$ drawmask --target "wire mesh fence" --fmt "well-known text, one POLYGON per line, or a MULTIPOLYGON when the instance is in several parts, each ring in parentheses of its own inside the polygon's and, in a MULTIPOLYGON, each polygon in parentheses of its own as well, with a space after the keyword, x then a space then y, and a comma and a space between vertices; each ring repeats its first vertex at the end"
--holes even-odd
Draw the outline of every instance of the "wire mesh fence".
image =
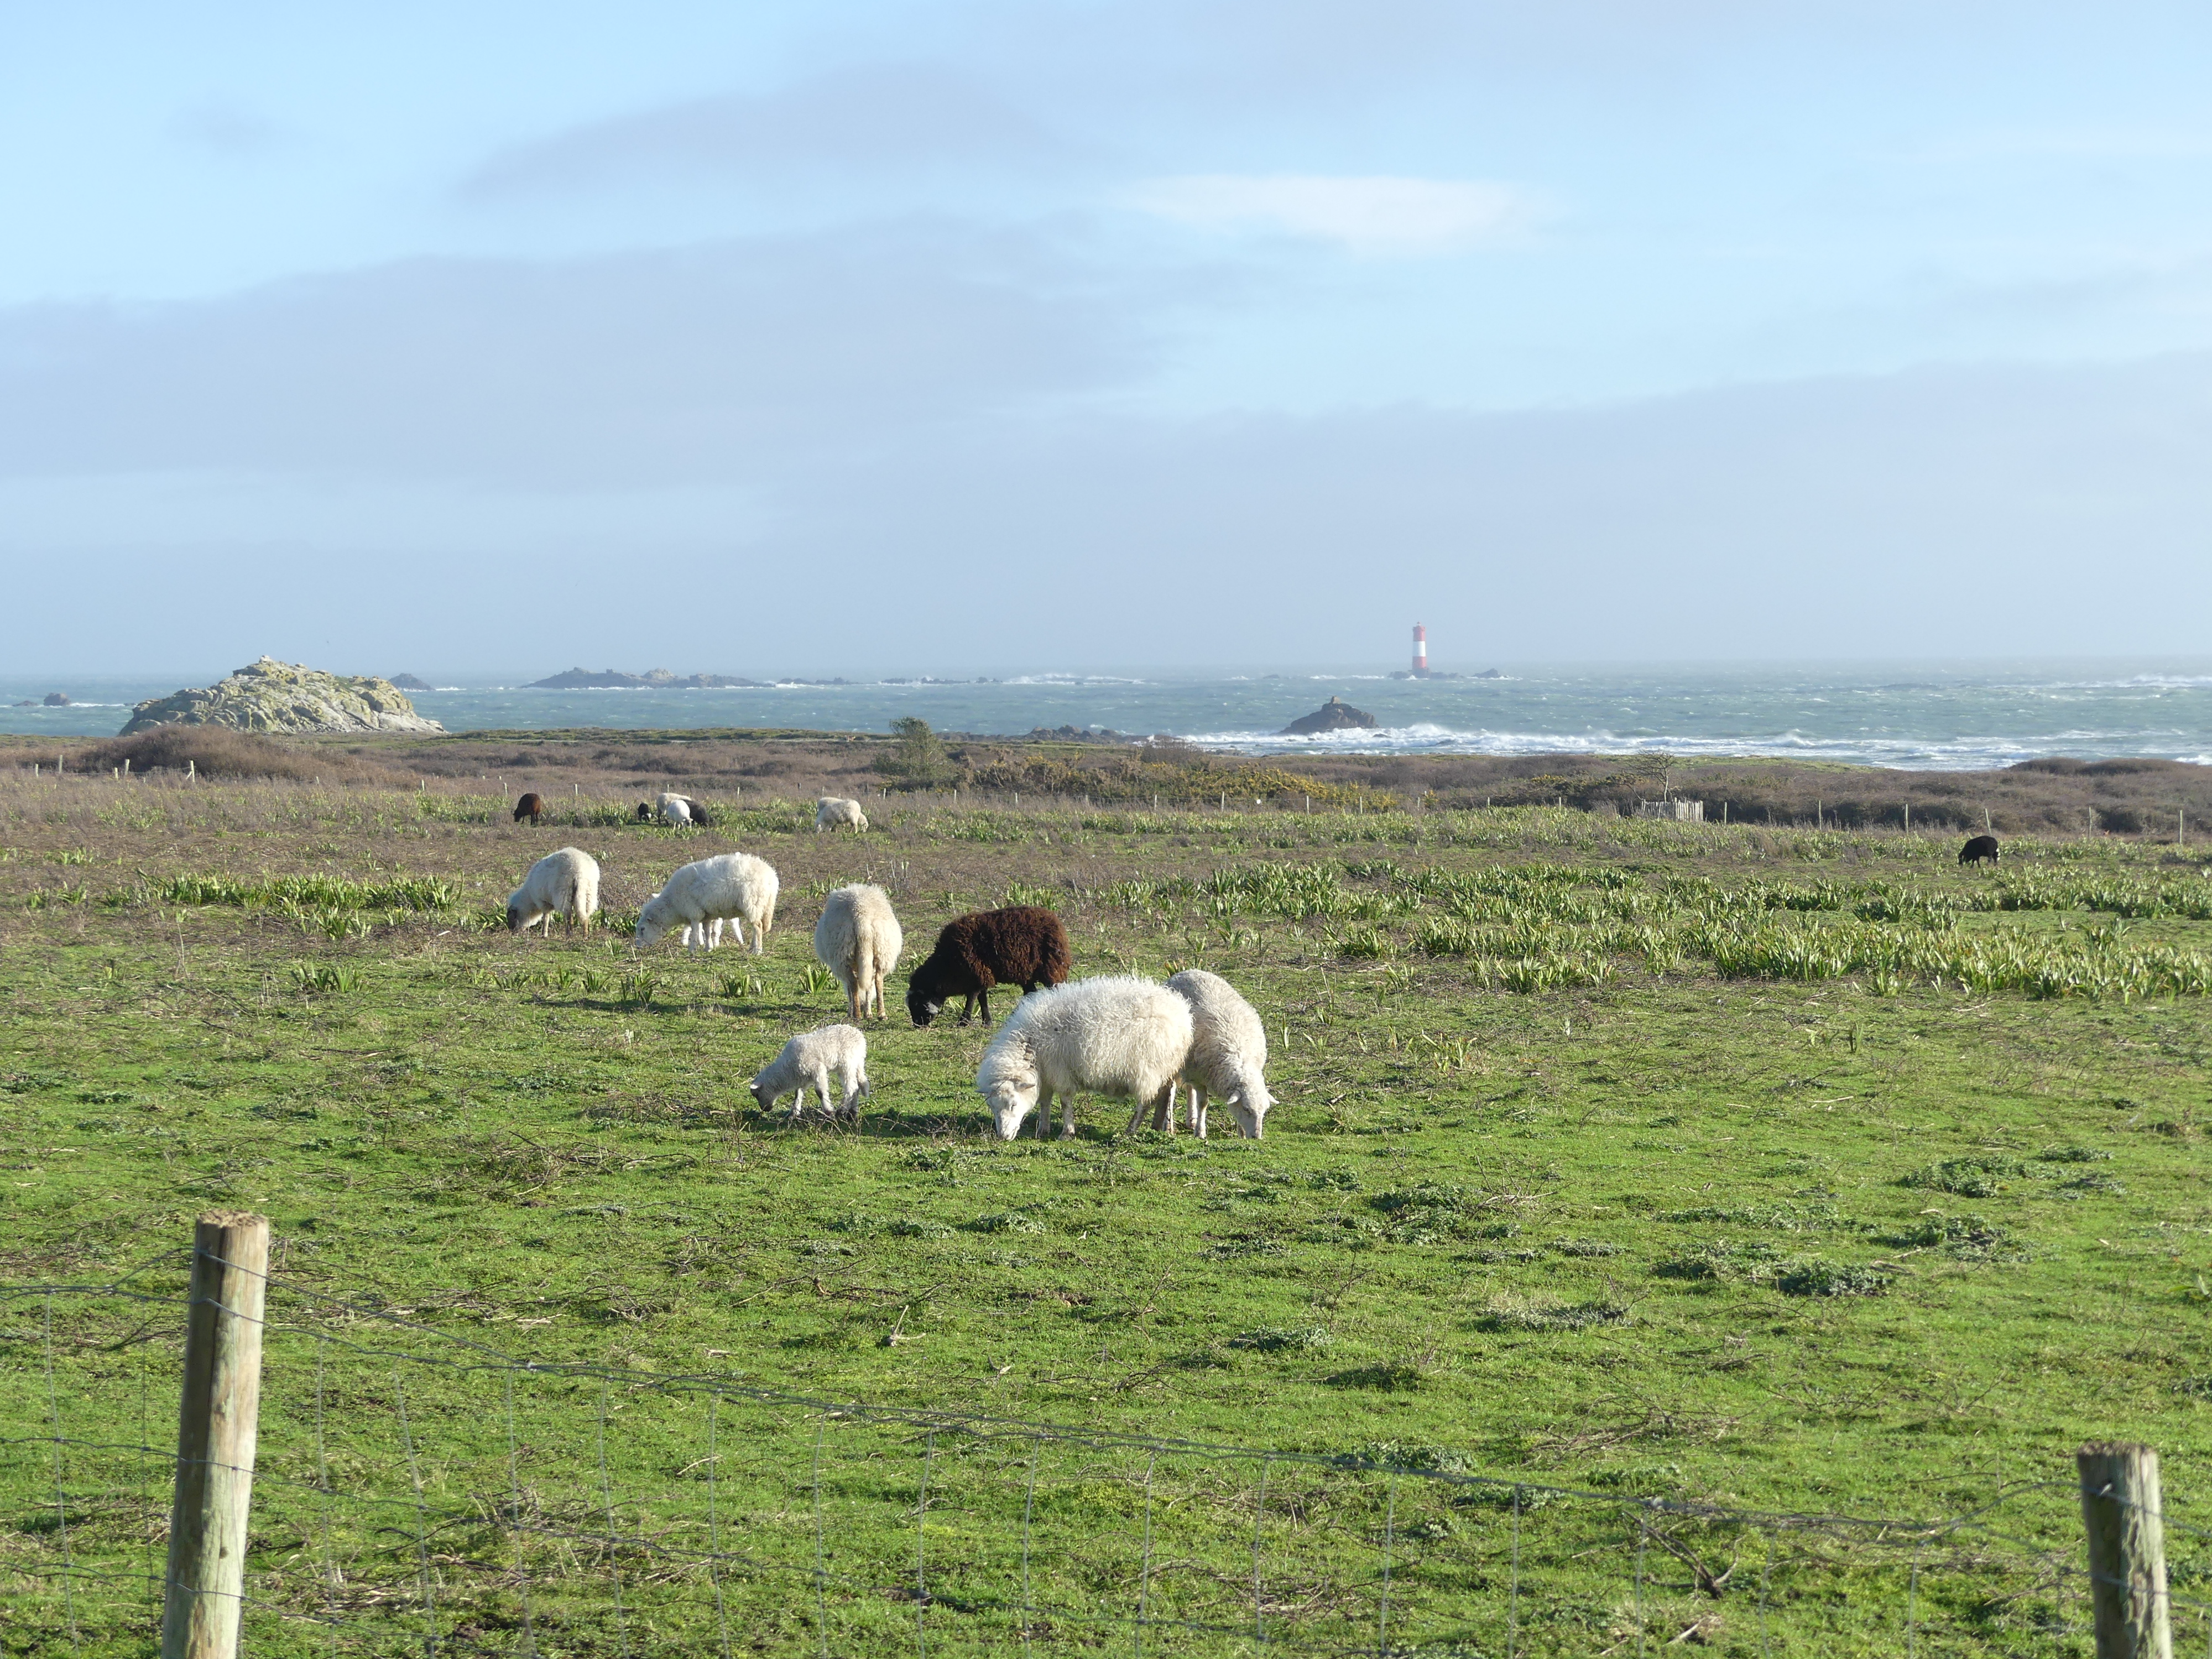
MULTIPOLYGON (((1379 1444, 1354 1457, 1206 1443, 946 1409, 812 1399, 714 1375, 522 1359, 378 1300, 271 1273, 268 1288, 259 1441, 245 1584, 242 1648, 250 1655, 615 1655, 1352 1652, 1474 1656, 1655 1653, 1668 1647, 1751 1654, 2088 1652, 2078 1486, 2063 1468, 1945 1516, 1868 1516, 1748 1510, 1498 1474, 1443 1448, 1379 1444)), ((142 1654, 160 1622, 189 1252, 174 1251, 107 1282, 0 1286, 0 1440, 5 1457, 0 1652, 142 1654)), ((2212 1539, 2167 1518, 2168 1547, 2187 1583, 2212 1539)), ((2211 1607, 2177 1594, 2177 1633, 2212 1649, 2211 1607)))

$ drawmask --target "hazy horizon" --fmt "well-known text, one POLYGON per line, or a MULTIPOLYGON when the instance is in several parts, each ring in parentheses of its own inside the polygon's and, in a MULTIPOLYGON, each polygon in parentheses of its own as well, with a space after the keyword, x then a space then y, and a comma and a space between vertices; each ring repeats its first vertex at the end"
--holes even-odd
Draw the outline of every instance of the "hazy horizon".
MULTIPOLYGON (((14 694, 34 681, 66 692, 70 678, 88 684, 164 684, 172 689, 211 685, 263 655, 343 676, 417 676, 438 689, 535 690, 533 683, 576 669, 642 675, 662 668, 681 678, 696 674, 756 680, 764 684, 848 680, 856 684, 882 684, 927 678, 954 684, 1082 678, 1134 683, 1225 683, 1261 678, 1390 680, 1406 673, 1411 641, 1397 660, 1137 665, 1109 662, 982 666, 860 665, 836 672, 662 662, 568 662, 556 667, 440 669, 325 662, 271 652, 257 653, 222 669, 71 668, 0 663, 0 685, 14 694)), ((1853 680, 1893 673, 1924 674, 1960 679, 2037 678, 2063 673, 2212 679, 2212 653, 2051 653, 1997 656, 1737 657, 1497 658, 1458 665, 1440 657, 1431 635, 1431 654, 1436 678, 1478 678, 1493 669, 1504 675, 1790 675, 1813 682, 1826 677, 1853 680)))

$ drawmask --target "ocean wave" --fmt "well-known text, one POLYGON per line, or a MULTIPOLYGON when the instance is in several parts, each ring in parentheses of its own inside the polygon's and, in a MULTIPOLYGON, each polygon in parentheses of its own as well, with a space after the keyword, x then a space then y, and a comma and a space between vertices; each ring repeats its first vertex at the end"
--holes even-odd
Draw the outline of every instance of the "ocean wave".
POLYGON ((1011 686, 1070 687, 1099 686, 1141 686, 1152 684, 1144 679, 1106 675, 1079 675, 1059 673, 1044 673, 1034 675, 1011 677, 1002 683, 1011 686))
POLYGON ((1966 735, 1950 738, 1814 736, 1795 730, 1757 735, 1693 736, 1674 733, 1554 732, 1462 731, 1423 722, 1400 727, 1348 730, 1297 738, 1250 731, 1194 734, 1185 740, 1201 748, 1255 755, 1342 754, 1461 755, 1510 757, 1533 755, 1630 756, 1662 752, 1700 760, 1782 758, 1827 761, 1917 770, 1993 770, 2039 757, 2090 750, 2168 758, 2196 758, 2172 752, 2186 745, 2145 743, 2145 734, 2074 732, 2016 737, 1966 735))

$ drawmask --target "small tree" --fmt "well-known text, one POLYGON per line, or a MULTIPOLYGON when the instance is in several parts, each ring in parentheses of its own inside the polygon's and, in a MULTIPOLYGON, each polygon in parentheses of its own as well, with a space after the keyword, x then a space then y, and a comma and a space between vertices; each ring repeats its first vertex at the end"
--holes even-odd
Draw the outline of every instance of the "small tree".
POLYGON ((1655 781, 1658 784, 1662 799, 1668 799, 1672 771, 1679 763, 1679 757, 1664 751, 1651 751, 1637 756, 1632 766, 1632 774, 1639 778, 1655 781))
POLYGON ((912 787, 923 787, 949 778, 953 771, 942 744, 925 720, 910 716, 892 720, 890 729, 897 742, 891 753, 878 760, 877 769, 912 787))

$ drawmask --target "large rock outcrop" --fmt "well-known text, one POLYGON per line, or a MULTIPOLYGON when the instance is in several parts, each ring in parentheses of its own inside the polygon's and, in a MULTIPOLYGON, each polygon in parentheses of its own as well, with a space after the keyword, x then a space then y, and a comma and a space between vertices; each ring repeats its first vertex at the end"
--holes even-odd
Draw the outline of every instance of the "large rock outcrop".
POLYGON ((376 677, 340 677, 301 665, 284 664, 265 656, 208 689, 191 688, 137 704, 120 736, 167 725, 217 726, 266 733, 370 732, 442 733, 442 725, 416 714, 409 698, 387 680, 376 677))
POLYGON ((1374 715, 1344 702, 1338 697, 1333 696, 1314 713, 1295 720, 1277 736, 1310 735, 1345 729, 1376 729, 1379 723, 1374 715))

